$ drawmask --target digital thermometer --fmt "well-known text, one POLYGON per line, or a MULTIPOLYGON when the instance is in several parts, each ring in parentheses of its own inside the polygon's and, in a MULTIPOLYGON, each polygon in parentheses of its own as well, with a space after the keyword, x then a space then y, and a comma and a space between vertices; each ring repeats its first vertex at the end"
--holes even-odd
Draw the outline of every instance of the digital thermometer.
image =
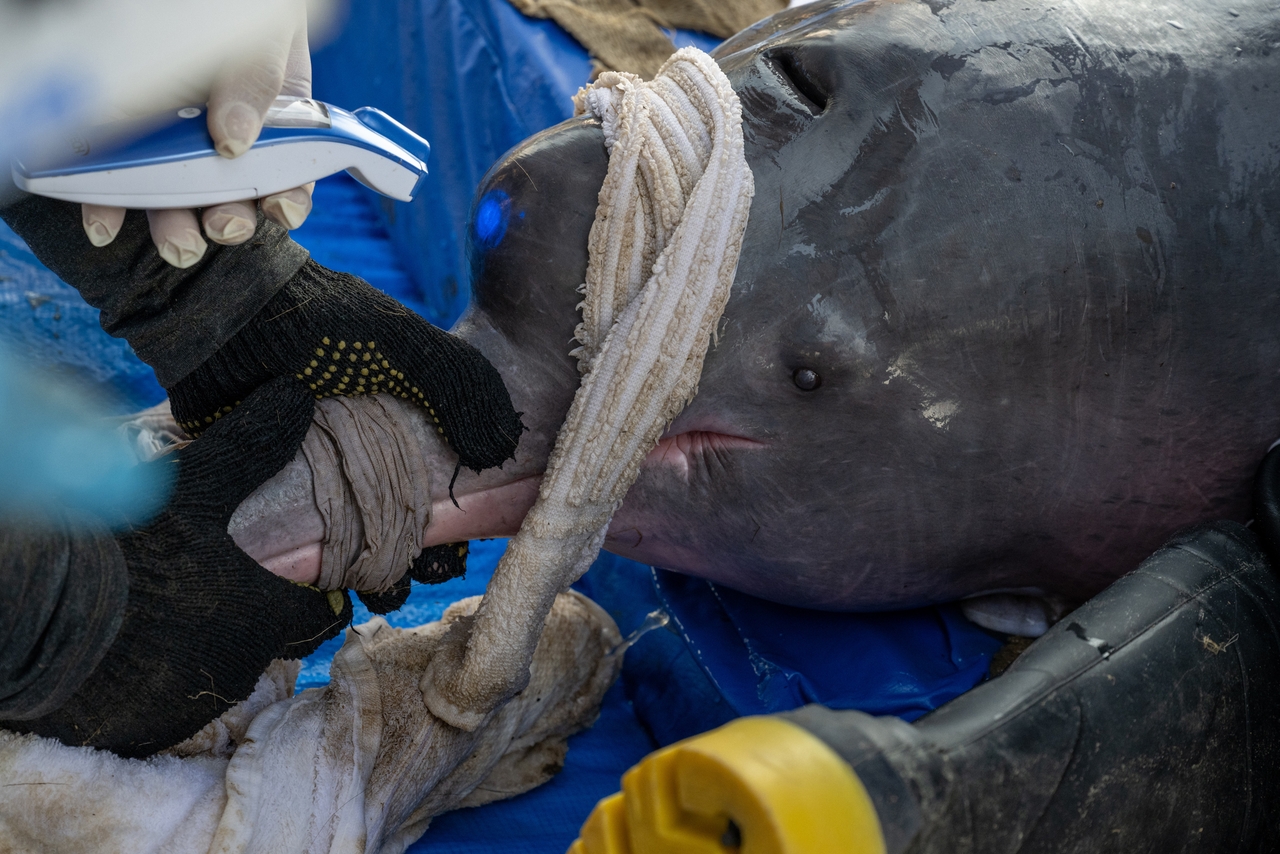
POLYGON ((344 170, 370 189, 396 200, 410 202, 427 174, 428 142, 379 110, 367 107, 350 112, 315 100, 281 96, 269 110, 257 142, 241 156, 230 160, 218 154, 207 130, 204 107, 178 109, 164 126, 126 144, 112 142, 121 136, 120 128, 105 127, 69 141, 69 150, 41 153, 46 166, 32 158, 14 159, 12 170, 15 185, 30 193, 75 202, 145 209, 199 208, 231 201, 257 198, 297 187, 344 170))

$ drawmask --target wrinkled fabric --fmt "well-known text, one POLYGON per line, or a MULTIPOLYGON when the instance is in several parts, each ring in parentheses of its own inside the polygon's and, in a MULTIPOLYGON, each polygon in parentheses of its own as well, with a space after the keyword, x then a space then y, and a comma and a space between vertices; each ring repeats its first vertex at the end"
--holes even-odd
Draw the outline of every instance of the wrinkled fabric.
POLYGON ((475 733, 462 732, 434 718, 422 705, 416 679, 451 623, 466 619, 479 604, 475 598, 452 605, 440 622, 414 630, 396 630, 378 618, 353 631, 331 670, 331 685, 323 692, 305 692, 291 703, 274 706, 253 722, 245 745, 233 758, 227 772, 229 805, 210 851, 216 854, 294 850, 337 852, 400 852, 422 833, 433 815, 461 805, 475 805, 526 791, 549 777, 547 769, 562 765, 566 737, 594 720, 601 699, 621 663, 608 654, 621 640, 610 618, 579 593, 558 598, 537 655, 530 688, 501 709, 475 733))
POLYGON ((294 693, 302 662, 298 660, 278 660, 272 662, 259 678, 253 693, 204 727, 199 733, 163 752, 175 756, 229 759, 244 740, 249 727, 258 714, 274 703, 289 699, 294 693))
POLYGON ((643 79, 652 79, 676 48, 663 28, 696 30, 725 38, 788 6, 786 0, 510 0, 513 6, 527 16, 553 19, 577 39, 591 54, 597 75, 609 70, 635 73, 643 79))
POLYGON ((451 647, 434 661, 421 683, 432 712, 459 727, 470 728, 520 687, 545 614, 556 594, 587 571, 603 543, 608 524, 663 430, 694 396, 713 330, 729 298, 755 184, 744 154, 740 103, 726 76, 710 55, 691 47, 676 52, 650 84, 633 75, 610 72, 578 95, 579 107, 602 120, 610 161, 589 239, 589 255, 576 354, 583 379, 555 442, 537 500, 498 566, 469 637, 456 636, 451 647))
POLYGON ((453 604, 440 622, 413 629, 393 629, 379 618, 351 630, 332 667, 330 686, 310 689, 288 699, 272 700, 290 687, 295 671, 267 672, 246 704, 262 706, 245 726, 245 709, 239 707, 169 754, 142 760, 125 760, 106 751, 69 747, 51 740, 0 731, 0 777, 6 789, 0 800, 0 852, 174 854, 272 854, 282 851, 340 854, 400 854, 425 831, 433 815, 509 797, 543 783, 562 766, 568 736, 592 724, 621 664, 618 629, 604 611, 577 592, 558 597, 532 663, 529 689, 499 710, 476 732, 462 732, 429 715, 416 683, 451 625, 471 618, 479 597, 453 604), (221 755, 234 744, 230 760, 221 755))
POLYGON ((204 854, 226 803, 223 778, 228 760, 212 758, 187 759, 161 755, 148 760, 126 760, 107 751, 66 746, 54 740, 0 730, 0 778, 6 787, 0 801, 0 852, 20 854, 204 854))
POLYGON ((323 590, 351 589, 384 592, 401 579, 421 552, 424 532, 430 517, 429 467, 405 405, 389 395, 373 395, 357 399, 334 397, 319 401, 302 449, 312 473, 315 502, 326 525, 318 587, 323 590))

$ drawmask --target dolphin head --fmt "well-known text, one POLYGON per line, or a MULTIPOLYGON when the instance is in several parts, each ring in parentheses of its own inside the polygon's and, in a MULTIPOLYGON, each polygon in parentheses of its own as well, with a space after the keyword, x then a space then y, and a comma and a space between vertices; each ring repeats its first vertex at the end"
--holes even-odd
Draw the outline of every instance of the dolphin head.
MULTIPOLYGON (((1276 184, 1248 183, 1265 158, 1248 139, 1280 140, 1276 118, 1232 121, 1254 65, 1227 77, 1211 57, 1239 35, 1204 26, 1193 43, 1182 36, 1210 12, 1188 3, 1179 29, 1139 3, 1119 12, 1100 0, 1056 13, 1011 2, 868 1, 811 5, 775 16, 725 43, 715 53, 742 102, 746 151, 757 185, 733 293, 704 366, 698 396, 669 427, 611 525, 608 550, 787 603, 830 609, 884 609, 1007 590, 1087 598, 1152 551, 1176 528, 1205 518, 1246 517, 1251 469, 1280 428, 1274 413, 1251 402, 1280 390, 1280 351, 1247 334, 1280 307, 1270 282, 1276 259, 1276 184), (1213 289, 1228 282, 1240 300, 1222 300, 1213 289)), ((596 197, 609 164, 598 125, 577 118, 533 137, 496 164, 480 187, 469 228, 474 303, 457 328, 501 370, 527 426, 515 474, 539 472, 578 383, 572 338, 596 197)))

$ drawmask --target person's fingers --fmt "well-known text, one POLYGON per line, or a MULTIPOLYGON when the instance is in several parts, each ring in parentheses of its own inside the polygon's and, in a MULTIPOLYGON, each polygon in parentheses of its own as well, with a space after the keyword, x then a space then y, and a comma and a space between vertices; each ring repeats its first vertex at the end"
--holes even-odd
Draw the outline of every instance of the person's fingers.
POLYGON ((266 197, 261 200, 261 205, 264 215, 287 229, 295 229, 302 225, 312 209, 312 192, 314 188, 314 181, 303 186, 266 197))
MULTIPOLYGON (((301 97, 311 97, 311 62, 304 8, 300 21, 289 48, 282 87, 279 94, 301 97)), ((312 208, 312 193, 314 186, 314 181, 304 186, 263 198, 261 204, 264 215, 290 230, 297 228, 305 221, 312 208)))
POLYGON ((126 212, 125 208, 100 205, 82 204, 82 221, 84 229, 91 243, 96 247, 102 247, 111 243, 115 238, 123 224, 126 212))
MULTIPOLYGON (((311 51, 307 44, 306 8, 302 8, 297 28, 289 45, 288 57, 284 65, 284 81, 280 89, 280 95, 291 95, 299 97, 311 97, 311 51)), ((303 223, 311 212, 311 191, 316 187, 314 182, 261 199, 262 213, 285 228, 294 229, 303 223)))
POLYGON ((312 73, 305 8, 303 8, 289 48, 283 84, 279 95, 311 97, 312 73))
POLYGON ((182 269, 192 266, 202 258, 208 246, 201 235, 194 211, 187 209, 173 210, 147 210, 152 239, 161 257, 173 266, 182 269))
POLYGON ((263 40, 261 48, 250 56, 231 65, 218 75, 211 89, 208 104, 207 126, 217 151, 226 158, 238 157, 250 148, 259 135, 266 112, 281 91, 293 36, 290 32, 280 37, 263 40))
POLYGON ((220 204, 204 209, 202 219, 205 236, 216 243, 224 245, 237 245, 243 243, 253 235, 256 228, 256 210, 253 200, 248 200, 220 204))

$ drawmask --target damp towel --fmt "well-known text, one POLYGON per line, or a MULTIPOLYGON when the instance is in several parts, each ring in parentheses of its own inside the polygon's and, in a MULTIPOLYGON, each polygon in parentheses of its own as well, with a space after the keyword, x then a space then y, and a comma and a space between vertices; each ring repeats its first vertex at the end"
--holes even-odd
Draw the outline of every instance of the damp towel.
POLYGON ((422 702, 416 683, 450 625, 474 612, 478 597, 453 604, 439 622, 408 630, 391 628, 380 617, 350 631, 331 668, 331 684, 290 697, 297 665, 274 664, 260 680, 254 695, 168 754, 145 760, 124 759, 108 752, 0 731, 0 851, 30 854, 153 854, 276 854, 398 854, 424 833, 432 817, 458 807, 476 806, 518 794, 544 782, 563 764, 568 736, 592 724, 621 663, 619 634, 608 614, 578 593, 558 597, 534 658, 529 689, 503 707, 474 732, 462 732, 430 716, 422 702))
POLYGON ((589 239, 589 258, 576 354, 583 379, 557 438, 536 501, 497 567, 475 619, 457 624, 422 678, 423 695, 434 715, 469 730, 524 686, 529 658, 552 600, 587 570, 600 550, 608 524, 663 430, 695 394, 706 351, 728 298, 738 261, 755 184, 744 155, 740 101, 713 58, 695 48, 684 48, 671 57, 651 83, 631 74, 608 72, 578 95, 579 110, 601 120, 610 160, 589 239))
POLYGON ((374 395, 358 398, 331 397, 317 403, 312 426, 301 448, 312 473, 314 496, 326 529, 318 587, 323 590, 350 589, 373 592, 384 592, 403 577, 421 552, 424 532, 431 515, 430 471, 408 407, 390 395, 374 395))
POLYGON ((596 76, 608 70, 632 72, 647 80, 654 78, 663 62, 677 50, 665 30, 678 29, 695 30, 726 38, 770 15, 787 7, 787 0, 509 0, 524 15, 554 20, 582 44, 592 56, 596 76))

